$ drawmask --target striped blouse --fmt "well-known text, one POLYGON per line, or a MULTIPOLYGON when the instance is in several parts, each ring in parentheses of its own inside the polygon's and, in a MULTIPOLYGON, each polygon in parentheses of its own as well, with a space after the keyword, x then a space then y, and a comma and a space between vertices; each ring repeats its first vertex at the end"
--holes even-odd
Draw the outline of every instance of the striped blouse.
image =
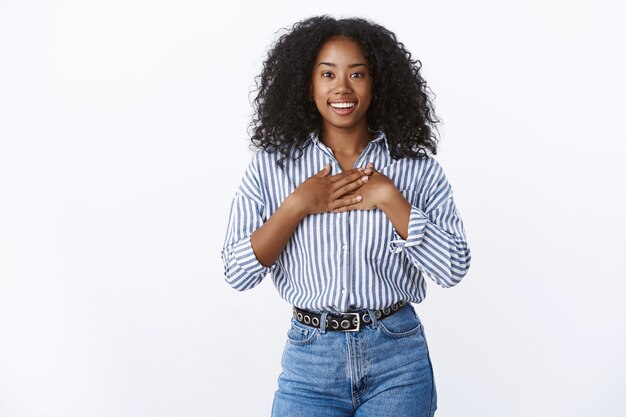
POLYGON ((298 185, 330 163, 332 176, 342 171, 331 150, 313 133, 305 142, 301 159, 287 159, 283 170, 277 164, 279 153, 255 152, 232 201, 222 254, 227 284, 238 290, 253 289, 269 272, 281 297, 291 304, 312 311, 342 312, 364 308, 381 309, 401 300, 418 303, 426 296, 426 276, 442 287, 450 287, 460 282, 469 269, 471 257, 462 221, 454 203, 452 190, 440 165, 432 157, 392 159, 384 133, 378 132, 356 160, 354 167, 364 167, 372 161, 377 171, 391 179, 411 205, 407 240, 402 239, 382 210, 350 210, 345 212, 310 214, 301 221, 275 263, 267 268, 258 261, 251 246, 250 235, 266 221, 298 185))

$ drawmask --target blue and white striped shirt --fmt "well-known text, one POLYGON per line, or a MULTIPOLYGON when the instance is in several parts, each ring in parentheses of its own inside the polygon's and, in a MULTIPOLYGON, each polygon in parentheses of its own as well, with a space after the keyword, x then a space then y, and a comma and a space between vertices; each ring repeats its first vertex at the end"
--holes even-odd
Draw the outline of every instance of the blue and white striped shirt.
POLYGON ((270 272, 281 297, 295 306, 313 311, 343 312, 363 308, 381 309, 401 300, 418 303, 426 296, 426 276, 442 287, 450 287, 460 282, 469 269, 471 257, 462 221, 455 206, 451 188, 439 163, 430 156, 422 159, 412 158, 391 159, 385 134, 378 132, 355 161, 355 167, 364 167, 372 161, 377 171, 391 179, 411 205, 407 240, 402 239, 382 210, 351 210, 341 213, 310 214, 301 221, 275 263, 267 268, 257 260, 250 242, 250 235, 266 221, 299 184, 322 169, 327 163, 331 164, 331 175, 343 172, 332 151, 314 133, 307 139, 300 160, 286 159, 284 170, 277 166, 278 153, 256 151, 233 198, 222 254, 227 282, 238 291, 252 289, 270 272))

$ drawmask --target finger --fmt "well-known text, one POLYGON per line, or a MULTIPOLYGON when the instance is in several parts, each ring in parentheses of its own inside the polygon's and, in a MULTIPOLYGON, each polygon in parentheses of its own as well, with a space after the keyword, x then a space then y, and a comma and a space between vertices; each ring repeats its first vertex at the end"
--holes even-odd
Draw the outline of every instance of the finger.
POLYGON ((335 189, 331 195, 331 198, 335 199, 351 192, 359 188, 368 182, 369 178, 366 174, 354 181, 342 186, 337 189, 335 189))
POLYGON ((330 164, 327 164, 322 170, 315 174, 316 177, 322 177, 327 176, 330 172, 330 168, 331 168, 330 164))
POLYGON ((354 196, 346 197, 335 200, 327 206, 329 207, 330 211, 335 212, 340 209, 347 206, 359 205, 362 199, 362 195, 358 195, 354 196))
POLYGON ((344 186, 353 182, 357 181, 363 177, 365 173, 362 168, 361 168, 349 174, 337 179, 334 179, 334 184, 333 188, 336 190, 344 186))
POLYGON ((362 176, 364 171, 363 168, 354 168, 349 170, 348 170, 331 176, 330 178, 334 181, 340 181, 346 178, 347 177, 355 176, 355 178, 358 178, 361 174, 362 176))
POLYGON ((351 204, 345 205, 337 208, 331 211, 333 213, 340 213, 352 210, 359 209, 363 209, 362 206, 362 201, 358 201, 351 204))
POLYGON ((364 171, 366 173, 364 174, 370 175, 376 172, 374 165, 372 162, 368 162, 364 171))

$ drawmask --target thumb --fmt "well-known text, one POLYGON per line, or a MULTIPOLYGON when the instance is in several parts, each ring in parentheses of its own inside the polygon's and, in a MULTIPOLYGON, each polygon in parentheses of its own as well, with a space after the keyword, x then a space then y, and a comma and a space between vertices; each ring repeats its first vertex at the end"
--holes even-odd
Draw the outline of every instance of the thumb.
POLYGON ((330 164, 326 164, 323 169, 316 174, 315 175, 315 176, 322 177, 327 176, 330 172, 330 164))
POLYGON ((372 173, 376 172, 373 162, 368 162, 366 165, 365 169, 365 173, 368 175, 372 174, 372 173))

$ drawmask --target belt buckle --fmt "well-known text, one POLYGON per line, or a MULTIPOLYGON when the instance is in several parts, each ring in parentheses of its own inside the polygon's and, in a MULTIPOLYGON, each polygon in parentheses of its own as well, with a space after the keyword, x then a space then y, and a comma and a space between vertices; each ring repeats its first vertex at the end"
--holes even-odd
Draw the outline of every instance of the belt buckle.
POLYGON ((347 312, 349 313, 342 313, 342 316, 351 316, 355 317, 351 320, 350 321, 350 325, 354 324, 353 323, 354 318, 357 318, 356 319, 356 328, 352 329, 342 329, 342 331, 349 332, 355 332, 360 331, 360 327, 361 323, 360 314, 355 312, 356 313, 351 313, 347 312))

